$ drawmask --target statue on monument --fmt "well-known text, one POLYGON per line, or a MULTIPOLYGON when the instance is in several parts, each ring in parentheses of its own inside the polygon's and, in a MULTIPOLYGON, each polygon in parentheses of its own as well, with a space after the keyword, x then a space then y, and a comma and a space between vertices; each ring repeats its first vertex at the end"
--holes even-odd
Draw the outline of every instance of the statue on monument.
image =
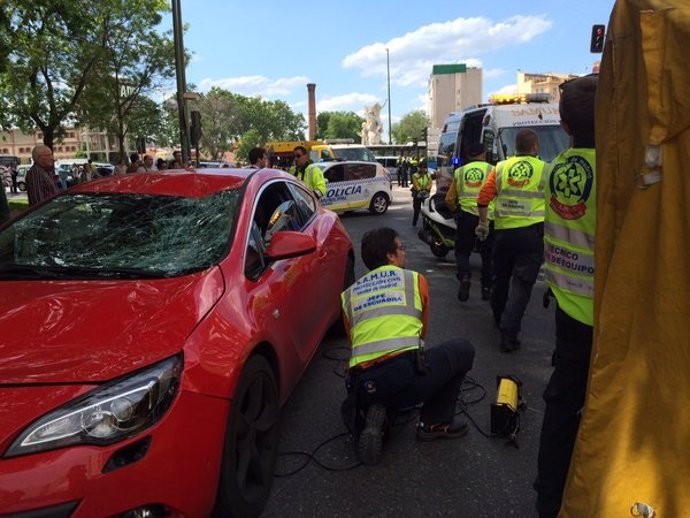
POLYGON ((365 107, 365 120, 362 124, 362 131, 361 135, 362 139, 362 144, 367 145, 376 145, 381 143, 381 135, 383 131, 383 127, 381 121, 380 116, 383 106, 377 102, 374 105, 365 107))

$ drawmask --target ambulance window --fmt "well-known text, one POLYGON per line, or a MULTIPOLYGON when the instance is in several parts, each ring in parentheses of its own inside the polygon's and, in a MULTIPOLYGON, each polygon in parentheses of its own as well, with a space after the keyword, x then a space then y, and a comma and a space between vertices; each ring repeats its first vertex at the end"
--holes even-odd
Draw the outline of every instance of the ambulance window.
POLYGON ((351 180, 358 180, 367 178, 371 178, 375 177, 376 173, 376 166, 375 162, 370 164, 348 164, 345 177, 346 181, 351 180))
POLYGON ((331 167, 327 168, 324 172, 325 179, 329 182, 340 182, 344 181, 345 175, 345 164, 336 164, 331 167))

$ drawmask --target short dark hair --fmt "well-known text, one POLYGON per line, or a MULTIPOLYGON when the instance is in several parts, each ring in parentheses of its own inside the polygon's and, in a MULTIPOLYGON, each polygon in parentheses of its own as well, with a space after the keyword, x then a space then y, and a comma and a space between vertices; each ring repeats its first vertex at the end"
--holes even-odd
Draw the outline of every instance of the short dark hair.
POLYGON ((590 74, 590 75, 574 78, 559 85, 560 95, 559 109, 561 120, 566 123, 575 138, 588 138, 594 136, 595 104, 595 99, 598 80, 598 74, 590 74))
POLYGON ((397 246, 395 239, 399 238, 399 234, 394 229, 387 227, 379 227, 366 232, 363 237, 361 243, 361 256, 364 263, 370 271, 383 266, 389 264, 387 254, 396 252, 397 246))
POLYGON ((261 147, 256 147, 249 150, 248 157, 249 161, 252 165, 256 163, 266 155, 266 150, 261 147))
POLYGON ((306 155, 307 154, 307 150, 304 146, 300 145, 298 145, 293 149, 293 153, 297 151, 301 151, 301 153, 306 155))
POLYGON ((529 129, 521 129, 516 135, 515 142, 516 152, 521 154, 525 154, 530 153, 535 145, 538 144, 538 137, 537 133, 533 130, 529 129))
POLYGON ((137 153, 134 153, 130 154, 130 162, 133 163, 137 162, 139 159, 139 157, 137 153))

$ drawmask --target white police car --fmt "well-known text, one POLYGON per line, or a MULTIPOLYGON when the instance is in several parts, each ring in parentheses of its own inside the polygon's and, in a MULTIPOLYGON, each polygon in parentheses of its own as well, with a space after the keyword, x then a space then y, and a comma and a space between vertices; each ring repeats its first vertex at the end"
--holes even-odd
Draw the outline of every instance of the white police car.
POLYGON ((364 161, 334 161, 330 162, 318 162, 314 164, 322 170, 327 183, 326 188, 326 193, 320 200, 325 207, 337 212, 343 212, 366 208, 373 214, 381 215, 385 213, 392 200, 392 195, 390 174, 380 163, 364 161))

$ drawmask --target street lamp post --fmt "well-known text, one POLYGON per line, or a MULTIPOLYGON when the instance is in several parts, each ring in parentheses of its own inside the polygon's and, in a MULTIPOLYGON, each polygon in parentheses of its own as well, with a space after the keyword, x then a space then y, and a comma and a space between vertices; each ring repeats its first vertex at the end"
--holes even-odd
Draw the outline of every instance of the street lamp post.
POLYGON ((391 122, 391 113, 390 90, 390 69, 389 50, 390 49, 386 48, 387 58, 387 87, 388 121, 388 137, 389 135, 388 144, 392 146, 391 122))
POLYGON ((185 62, 183 38, 183 30, 181 18, 181 13, 180 0, 172 0, 173 27, 177 89, 177 98, 182 159, 184 164, 188 163, 190 159, 190 138, 187 117, 185 93, 186 87, 185 66, 185 62))

